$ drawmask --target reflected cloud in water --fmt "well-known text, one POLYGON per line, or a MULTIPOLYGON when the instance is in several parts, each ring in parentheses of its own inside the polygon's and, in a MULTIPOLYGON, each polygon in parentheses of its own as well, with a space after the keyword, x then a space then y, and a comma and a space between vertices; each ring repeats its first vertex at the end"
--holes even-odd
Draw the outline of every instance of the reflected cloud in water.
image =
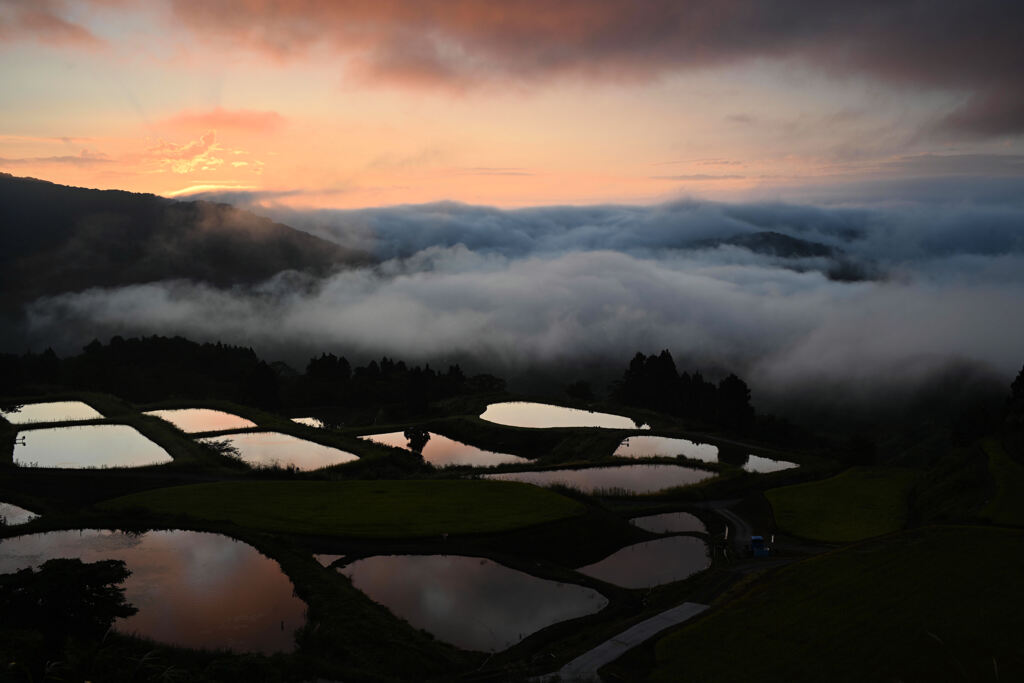
POLYGON ((428 631, 439 639, 464 649, 495 652, 506 649, 533 633, 552 624, 598 612, 608 604, 607 598, 592 589, 538 578, 482 558, 438 555, 406 556, 378 556, 356 561, 338 570, 351 579, 355 587, 415 627, 428 631))
POLYGON ((37 566, 51 558, 72 557, 87 562, 109 559, 124 560, 132 573, 124 583, 126 600, 140 610, 135 615, 115 621, 116 630, 184 647, 272 653, 294 651, 294 631, 305 622, 305 604, 293 595, 294 587, 275 561, 262 555, 252 546, 219 534, 188 531, 153 531, 137 534, 99 530, 75 530, 11 537, 0 542, 0 574, 37 566))

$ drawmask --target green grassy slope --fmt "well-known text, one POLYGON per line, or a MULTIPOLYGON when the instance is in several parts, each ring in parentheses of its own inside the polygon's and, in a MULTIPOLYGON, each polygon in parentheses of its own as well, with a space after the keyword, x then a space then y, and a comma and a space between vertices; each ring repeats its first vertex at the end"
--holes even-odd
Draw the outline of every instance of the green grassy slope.
POLYGON ((994 438, 985 439, 982 445, 988 457, 989 470, 995 485, 994 497, 982 511, 981 516, 999 524, 1024 525, 1024 467, 1008 455, 1002 442, 994 438))
POLYGON ((831 542, 846 542, 860 540, 899 530, 905 522, 907 511, 907 496, 917 475, 916 471, 899 468, 887 468, 855 467, 829 479, 769 490, 765 494, 772 506, 778 526, 784 531, 803 538, 831 542))
POLYGON ((586 509, 582 504, 550 491, 529 485, 509 482, 442 480, 317 482, 300 481, 232 482, 193 485, 152 490, 107 501, 98 506, 104 509, 122 509, 142 508, 157 513, 184 514, 203 519, 229 521, 244 527, 287 533, 360 537, 407 538, 449 534, 481 533, 505 531, 582 514, 586 509))
POLYGON ((1024 594, 1017 588, 1024 571, 1024 532, 984 527, 928 527, 834 551, 780 570, 736 600, 699 621, 676 630, 658 641, 652 681, 786 681, 967 681, 1024 680, 1024 653, 1018 635, 1024 631, 1024 594))

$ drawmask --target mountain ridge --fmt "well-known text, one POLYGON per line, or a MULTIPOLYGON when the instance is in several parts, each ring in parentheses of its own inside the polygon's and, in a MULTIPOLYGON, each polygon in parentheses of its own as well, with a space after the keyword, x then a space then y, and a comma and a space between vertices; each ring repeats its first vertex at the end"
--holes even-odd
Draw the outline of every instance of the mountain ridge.
POLYGON ((232 205, 201 201, 181 201, 150 194, 73 187, 0 172, 0 306, 10 312, 39 297, 98 287, 112 287, 174 279, 186 279, 221 287, 254 284, 286 270, 325 275, 338 269, 376 262, 369 254, 353 250, 232 205))

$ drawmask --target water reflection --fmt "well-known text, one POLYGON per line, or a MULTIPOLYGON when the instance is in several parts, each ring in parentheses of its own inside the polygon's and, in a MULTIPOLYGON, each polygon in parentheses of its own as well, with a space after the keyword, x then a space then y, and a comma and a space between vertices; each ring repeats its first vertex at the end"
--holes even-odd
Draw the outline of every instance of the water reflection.
POLYGON ((719 449, 714 445, 694 442, 686 439, 641 435, 629 437, 623 440, 612 455, 619 457, 634 458, 661 457, 676 457, 681 456, 705 462, 713 463, 718 461, 719 449))
POLYGON ((171 423, 186 434, 257 427, 255 423, 240 416, 217 410, 201 408, 191 408, 189 409, 177 409, 148 411, 143 414, 157 417, 171 423))
POLYGON ((426 630, 439 639, 465 649, 495 652, 506 649, 531 634, 552 624, 598 612, 608 604, 607 599, 596 591, 580 586, 541 579, 509 568, 486 559, 460 556, 378 556, 356 561, 338 570, 351 579, 356 587, 416 628, 426 630))
POLYGON ((227 440, 231 446, 237 448, 241 459, 252 466, 269 466, 294 467, 303 471, 309 471, 332 465, 348 462, 358 459, 356 455, 345 451, 288 435, 275 432, 240 433, 222 437, 212 437, 199 440, 210 443, 227 440))
POLYGON ((756 473, 767 473, 799 467, 797 463, 766 458, 751 454, 748 458, 747 463, 742 467, 746 471, 756 473))
POLYGON ((679 486, 692 485, 716 476, 714 472, 679 466, 678 465, 629 465, 614 467, 598 467, 574 470, 557 470, 514 472, 480 475, 484 478, 523 482, 544 486, 559 484, 569 486, 585 493, 624 491, 635 494, 651 493, 679 486))
POLYGON ((304 623, 305 604, 293 595, 293 586, 277 564, 246 544, 219 534, 188 531, 155 531, 133 534, 101 530, 51 532, 14 537, 0 541, 0 573, 7 573, 31 566, 36 567, 51 558, 72 557, 89 563, 104 559, 124 560, 132 573, 124 583, 126 600, 139 609, 138 614, 115 621, 115 630, 185 647, 264 652, 291 652, 294 648, 293 632, 304 623))
POLYGON ((680 456, 704 462, 726 464, 741 468, 745 471, 756 473, 767 473, 797 467, 796 463, 771 459, 751 454, 734 447, 720 449, 712 444, 701 443, 679 438, 639 435, 625 438, 614 452, 613 456, 630 458, 665 457, 676 457, 680 456))
POLYGON ((17 465, 62 468, 119 467, 141 466, 164 463, 172 460, 166 451, 130 426, 124 425, 87 425, 85 426, 36 429, 19 432, 18 438, 24 437, 25 443, 15 447, 14 461, 17 465))
MULTIPOLYGON (((429 437, 420 452, 426 462, 436 467, 463 465, 478 467, 486 467, 509 463, 529 463, 528 459, 509 454, 499 453, 485 450, 453 440, 437 433, 429 432, 429 437)), ((381 444, 416 451, 405 432, 392 432, 361 436, 360 438, 381 444)))
POLYGON ((87 404, 79 401, 60 401, 58 402, 50 402, 26 404, 16 411, 0 411, 0 415, 13 425, 43 422, 82 421, 83 420, 102 419, 104 416, 87 404))
POLYGON ((686 536, 675 536, 627 546, 598 562, 578 569, 580 573, 626 588, 646 588, 682 580, 710 566, 707 545, 698 538, 686 536))
POLYGON ((649 425, 642 425, 627 417, 612 414, 588 411, 540 403, 524 402, 502 402, 488 405, 484 413, 480 415, 481 419, 505 426, 539 428, 568 427, 596 427, 618 429, 650 429, 649 425))
POLYGON ((299 417, 297 418, 291 418, 291 421, 299 424, 316 428, 325 428, 325 425, 322 420, 314 417, 299 417))
POLYGON ((653 533, 664 533, 695 532, 706 533, 707 529, 702 521, 694 515, 684 512, 676 512, 632 518, 629 523, 653 533))
POLYGON ((324 567, 328 567, 336 561, 345 557, 343 554, 327 554, 319 553, 313 555, 314 559, 324 567))
POLYGON ((11 526, 22 524, 40 516, 28 510, 12 504, 0 502, 0 526, 6 525, 11 526))

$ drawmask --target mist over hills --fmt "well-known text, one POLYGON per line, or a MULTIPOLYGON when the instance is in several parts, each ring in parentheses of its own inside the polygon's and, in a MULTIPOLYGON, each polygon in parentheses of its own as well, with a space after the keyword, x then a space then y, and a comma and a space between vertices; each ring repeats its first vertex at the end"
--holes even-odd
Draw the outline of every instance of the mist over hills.
POLYGON ((76 188, 0 173, 0 302, 9 310, 39 297, 89 289, 182 279, 221 287, 258 283, 282 271, 293 270, 322 276, 341 266, 369 264, 368 256, 229 205, 203 201, 181 202, 144 194, 76 188))
POLYGON ((259 203, 259 195, 207 196, 236 202, 238 209, 209 201, 179 202, 147 196, 81 190, 4 177, 5 188, 27 186, 70 198, 54 208, 39 200, 40 215, 13 214, 9 206, 31 206, 18 196, 4 208, 5 299, 26 302, 17 351, 51 346, 72 354, 93 338, 158 334, 252 346, 263 358, 296 360, 327 351, 362 361, 385 354, 415 362, 456 363, 509 378, 544 378, 555 387, 582 376, 611 379, 624 358, 670 348, 681 367, 720 377, 735 371, 747 380, 764 408, 800 404, 833 413, 886 410, 887 406, 969 386, 1001 386, 1021 365, 1024 341, 1024 206, 1015 201, 942 202, 933 198, 904 204, 820 207, 774 203, 733 204, 688 200, 652 206, 541 207, 511 211, 449 202, 355 210, 299 210, 259 203), (54 236, 12 229, 12 214, 19 225, 58 225, 54 236))

